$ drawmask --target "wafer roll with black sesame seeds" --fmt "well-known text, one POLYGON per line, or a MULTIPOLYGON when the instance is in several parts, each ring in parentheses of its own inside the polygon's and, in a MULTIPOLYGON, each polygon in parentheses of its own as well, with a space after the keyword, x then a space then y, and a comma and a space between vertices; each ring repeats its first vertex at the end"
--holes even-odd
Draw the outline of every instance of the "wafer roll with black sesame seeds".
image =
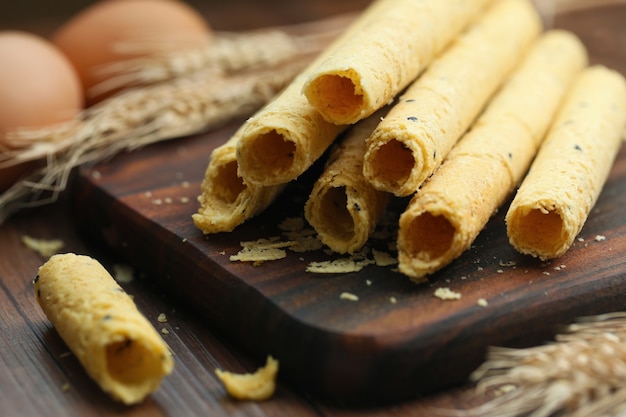
POLYGON ((352 124, 367 117, 388 103, 418 75, 446 45, 488 6, 493 0, 444 1, 440 0, 389 0, 384 7, 368 22, 367 29, 357 33, 344 43, 318 65, 308 78, 303 91, 308 100, 322 115, 326 120, 334 124, 352 124))
MULTIPOLYGON (((245 124, 245 129, 237 147, 237 157, 242 177, 248 182, 264 185, 273 185, 292 181, 308 169, 328 148, 337 137, 347 128, 348 124, 337 124, 327 121, 303 94, 303 88, 322 62, 344 44, 365 33, 384 32, 379 34, 382 39, 388 31, 396 32, 397 21, 390 21, 389 10, 399 10, 407 13, 394 12, 394 17, 403 15, 403 20, 412 19, 423 24, 410 27, 410 33, 403 33, 409 40, 409 35, 414 48, 418 50, 418 45, 428 45, 431 32, 436 31, 448 32, 448 26, 460 31, 461 21, 469 21, 483 4, 494 0, 463 0, 455 3, 461 11, 474 11, 467 16, 459 16, 454 12, 450 12, 454 19, 437 18, 437 23, 445 21, 433 28, 435 22, 409 13, 418 2, 403 0, 378 0, 373 2, 355 20, 338 39, 327 48, 273 100, 249 119, 245 124), (385 22, 378 22, 382 18, 385 22)), ((360 46, 359 56, 365 56, 372 43, 365 43, 360 46)), ((429 4, 438 5, 443 2, 439 0, 427 0, 429 4)), ((378 107, 388 104, 389 99, 385 99, 378 107)), ((376 71, 386 71, 387 67, 381 66, 376 71)), ((403 72, 411 69, 395 68, 403 72)), ((438 48, 441 41, 436 41, 438 48)), ((391 48, 388 53, 395 53, 391 48)))
POLYGON ((364 176, 378 189, 400 196, 412 195, 438 167, 450 150, 470 126, 503 81, 517 66, 541 32, 541 18, 528 0, 500 0, 495 3, 473 24, 450 45, 407 90, 376 129, 368 140, 364 164, 364 176))
POLYGON ((545 260, 560 257, 566 253, 583 227, 605 183, 620 147, 626 126, 626 82, 620 73, 601 66, 592 66, 580 75, 565 102, 511 204, 506 215, 507 233, 511 244, 520 252, 545 260))
POLYGON ((302 93, 302 88, 312 69, 343 42, 369 22, 370 18, 378 13, 391 0, 376 0, 369 5, 349 26, 344 33, 334 41, 296 77, 292 81, 285 89, 248 119, 242 126, 241 138, 237 143, 236 152, 240 173, 247 183, 268 186, 287 183, 297 178, 309 168, 328 148, 332 143, 348 126, 328 123, 306 99, 302 93))
POLYGON ((236 145, 240 137, 240 129, 227 142, 213 150, 201 184, 201 192, 198 198, 200 206, 197 212, 192 215, 193 223, 205 234, 233 231, 236 227, 265 210, 280 194, 285 189, 285 184, 266 186, 250 183, 243 180, 239 173, 236 155, 236 145))
POLYGON ((492 216, 523 178, 562 101, 574 80, 587 64, 587 55, 584 45, 573 33, 553 29, 541 37, 521 64, 491 101, 470 131, 457 143, 441 166, 412 199, 400 217, 398 237, 399 263, 400 271, 417 281, 449 264, 468 249, 492 216))
POLYGON ((320 240, 336 253, 353 253, 363 247, 387 207, 389 194, 375 189, 363 177, 362 164, 365 147, 365 140, 379 122, 385 110, 381 110, 368 118, 357 123, 333 146, 324 170, 315 183, 305 206, 305 217, 317 232, 320 240))
POLYGON ((90 376, 101 388, 115 399, 126 404, 137 404, 158 388, 163 377, 172 371, 174 364, 170 351, 158 332, 138 309, 132 299, 119 285, 99 262, 87 256, 69 253, 52 256, 39 270, 34 282, 36 298, 42 309, 59 334, 90 376))

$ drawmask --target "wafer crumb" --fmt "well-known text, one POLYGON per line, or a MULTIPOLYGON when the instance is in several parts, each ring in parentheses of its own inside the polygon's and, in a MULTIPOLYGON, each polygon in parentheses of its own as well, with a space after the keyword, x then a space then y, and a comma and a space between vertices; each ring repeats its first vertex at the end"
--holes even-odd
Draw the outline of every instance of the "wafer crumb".
POLYGON ((59 239, 40 239, 34 238, 30 236, 24 235, 22 239, 23 244, 28 248, 36 252, 45 257, 49 257, 57 253, 61 250, 64 245, 63 241, 59 239))
POLYGON ((119 283, 131 283, 134 279, 134 271, 132 267, 128 265, 116 264, 113 267, 113 275, 115 280, 119 283))
POLYGON ((443 300, 457 300, 461 298, 461 294, 457 292, 455 292, 446 287, 440 287, 434 292, 434 296, 443 300))
POLYGON ((347 292, 342 292, 340 295, 340 299, 345 300, 354 301, 358 301, 359 299, 357 295, 347 292))
POLYGON ((487 299, 481 298, 479 300, 478 298, 477 304, 482 307, 487 307, 488 305, 487 299))
POLYGON ((271 356, 268 356, 264 367, 259 368, 255 373, 251 373, 239 374, 217 369, 215 371, 218 378, 223 384, 228 394, 232 397, 241 400, 265 400, 271 397, 275 393, 277 375, 279 368, 279 362, 271 356))

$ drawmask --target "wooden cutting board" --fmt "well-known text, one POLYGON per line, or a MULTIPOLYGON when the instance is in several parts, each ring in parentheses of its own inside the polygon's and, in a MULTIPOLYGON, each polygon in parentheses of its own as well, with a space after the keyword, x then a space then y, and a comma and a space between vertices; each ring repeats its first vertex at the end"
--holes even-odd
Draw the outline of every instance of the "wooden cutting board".
MULTIPOLYGON (((547 263, 517 254, 507 242, 503 220, 505 209, 496 214, 468 252, 422 285, 415 284, 391 267, 367 266, 359 272, 335 275, 306 273, 308 262, 334 259, 324 251, 304 253, 289 252, 287 258, 256 266, 228 260, 240 250, 240 242, 281 235, 277 225, 287 217, 302 216, 302 208, 316 169, 290 185, 286 193, 263 214, 230 233, 203 236, 190 219, 196 210, 200 184, 211 150, 226 140, 238 126, 237 122, 209 133, 157 144, 117 157, 102 165, 80 170, 72 192, 78 227, 89 235, 105 242, 207 320, 208 325, 222 330, 262 362, 268 353, 280 360, 280 378, 322 398, 361 403, 397 401, 462 382, 483 360, 488 346, 525 346, 546 341, 561 326, 580 316, 625 309, 626 295, 626 146, 622 149, 603 192, 584 229, 570 251, 560 259, 547 263), (438 287, 447 287, 463 295, 458 301, 446 301, 433 296, 438 287), (358 302, 340 298, 343 291, 358 296, 358 302)), ((624 50, 626 31, 622 17, 626 15, 625 4, 560 15, 556 25, 577 32, 590 49, 592 63, 600 62, 626 73, 626 58, 616 52, 624 50)), ((371 246, 388 244, 372 239, 371 246)), ((395 201, 397 211, 406 201, 395 201)))

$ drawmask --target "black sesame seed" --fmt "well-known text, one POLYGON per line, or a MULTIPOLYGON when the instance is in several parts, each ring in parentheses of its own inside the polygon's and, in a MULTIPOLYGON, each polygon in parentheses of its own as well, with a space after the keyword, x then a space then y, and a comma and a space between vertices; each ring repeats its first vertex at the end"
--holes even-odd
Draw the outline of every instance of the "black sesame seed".
POLYGON ((417 122, 419 120, 418 117, 413 116, 409 116, 408 118, 407 116, 407 120, 414 122, 417 122))
POLYGON ((575 150, 580 151, 582 151, 582 148, 577 144, 574 146, 575 150))
POLYGON ((509 159, 512 159, 512 154, 510 151, 508 154, 509 159))
POLYGON ((39 281, 40 277, 41 276, 37 275, 36 276, 33 281, 33 284, 35 284, 39 281))
POLYGON ((417 100, 413 99, 406 99, 405 102, 414 102, 417 100))

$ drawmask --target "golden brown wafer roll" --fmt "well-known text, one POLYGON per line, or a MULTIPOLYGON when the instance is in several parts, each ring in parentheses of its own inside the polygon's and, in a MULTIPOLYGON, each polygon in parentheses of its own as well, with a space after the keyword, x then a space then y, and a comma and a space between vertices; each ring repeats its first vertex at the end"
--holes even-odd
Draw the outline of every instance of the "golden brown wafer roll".
POLYGON ((198 198, 200 205, 198 212, 192 215, 193 222, 203 233, 208 234, 222 232, 230 232, 247 220, 255 216, 269 206, 284 189, 284 184, 270 186, 266 186, 247 183, 240 177, 236 157, 236 144, 240 137, 240 129, 224 144, 213 150, 201 186, 201 193, 198 198))
POLYGON ((139 403, 149 394, 157 389, 163 377, 172 371, 174 363, 168 347, 151 324, 138 310, 133 301, 99 262, 87 256, 68 253, 53 256, 41 267, 34 281, 34 288, 37 301, 59 334, 93 380, 115 399, 127 404, 139 403))
POLYGON ((417 281, 447 265, 467 250, 493 214, 522 179, 571 84, 587 63, 587 54, 584 46, 577 37, 569 32, 554 30, 542 36, 524 60, 491 101, 473 127, 451 151, 441 166, 412 199, 400 218, 398 238, 399 262, 400 271, 417 281))
POLYGON ((304 172, 325 152, 335 139, 347 126, 328 123, 315 108, 310 104, 302 93, 303 86, 318 63, 328 56, 345 41, 369 23, 373 17, 395 0, 377 0, 364 10, 337 40, 333 42, 298 76, 279 94, 270 102, 244 123, 242 137, 237 146, 237 159, 242 177, 250 184, 271 185, 286 183, 295 179, 304 172))
POLYGON ((506 218, 507 232, 510 242, 518 251, 544 260, 562 256, 570 247, 583 226, 604 185, 621 144, 626 124, 626 82, 621 74, 601 66, 594 66, 581 73, 560 111, 507 212, 506 218))
POLYGON ((435 170, 453 146, 464 133, 502 82, 519 63, 541 31, 541 23, 539 15, 528 0, 499 0, 447 48, 407 90, 370 137, 368 141, 364 164, 364 175, 376 188, 393 193, 399 197, 413 194, 435 170))
POLYGON ((318 109, 325 119, 334 124, 352 124, 368 116, 389 102, 416 77, 445 46, 474 19, 494 0, 448 1, 436 0, 388 0, 385 6, 368 22, 367 29, 356 33, 319 64, 306 81, 303 91, 310 103, 318 109))
POLYGON ((317 232, 321 241, 336 253, 352 253, 362 248, 385 210, 389 197, 388 193, 376 190, 364 179, 362 171, 362 163, 365 150, 365 140, 379 122, 385 111, 382 110, 354 125, 332 149, 323 172, 315 183, 305 206, 305 217, 317 232))

